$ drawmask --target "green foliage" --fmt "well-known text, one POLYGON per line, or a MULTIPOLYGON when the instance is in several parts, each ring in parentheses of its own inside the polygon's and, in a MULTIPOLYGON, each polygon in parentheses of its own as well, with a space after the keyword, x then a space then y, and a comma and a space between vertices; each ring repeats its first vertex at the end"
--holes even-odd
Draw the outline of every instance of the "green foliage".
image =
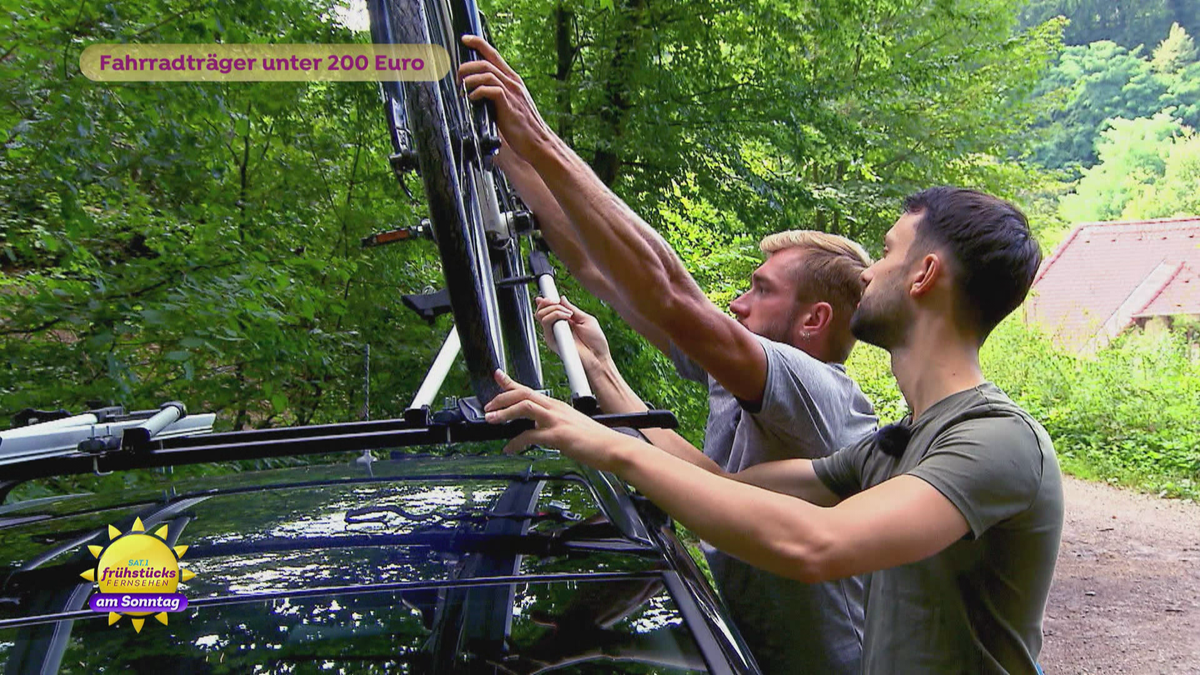
POLYGON ((736 3, 725 0, 688 0, 670 3, 629 0, 604 11, 591 2, 521 0, 488 3, 497 40, 529 86, 545 117, 651 225, 662 226, 669 211, 691 218, 676 202, 699 194, 733 232, 757 236, 788 227, 812 227, 875 243, 894 218, 900 196, 937 183, 969 184, 1012 196, 1018 187, 1008 157, 1012 142, 1032 121, 1029 93, 1058 47, 1062 23, 1055 20, 1014 34, 1016 0, 958 0, 942 3, 895 0, 736 3))
POLYGON ((78 73, 78 52, 92 42, 351 42, 362 38, 329 21, 335 3, 294 0, 247 4, 225 0, 182 7, 167 2, 96 4, 41 0, 7 4, 0 16, 0 34, 14 38, 0 73, 0 128, 4 144, 0 159, 0 329, 3 334, 0 410, 10 413, 26 406, 73 408, 118 402, 142 409, 174 397, 215 413, 224 427, 267 426, 354 418, 361 407, 362 345, 375 345, 373 375, 375 415, 399 413, 434 345, 428 328, 395 320, 402 313, 397 293, 435 284, 440 272, 428 246, 363 254, 356 242, 371 231, 417 221, 423 209, 400 190, 390 174, 376 88, 373 84, 231 83, 93 83, 78 73))
MULTIPOLYGON (((606 10, 586 1, 500 0, 485 4, 501 50, 527 83, 543 115, 626 201, 666 237, 716 305, 724 307, 746 287, 750 271, 760 262, 755 241, 763 234, 788 228, 815 228, 851 236, 874 249, 895 217, 902 195, 933 184, 968 184, 1021 200, 1032 186, 1046 182, 1042 173, 1006 158, 1035 115, 1028 96, 1058 49, 1063 22, 1053 20, 1013 32, 1017 1, 970 0, 931 4, 913 1, 848 3, 831 1, 738 3, 710 0, 657 3, 629 0, 606 10)), ((605 325, 615 357, 633 388, 656 405, 676 411, 685 437, 700 445, 707 411, 704 387, 678 379, 669 361, 622 325, 613 313, 568 287, 567 293, 605 325)), ((880 391, 896 387, 889 373, 876 382, 880 391)))
MULTIPOLYGON (((1200 417, 1200 362, 1195 355, 1194 330, 1154 334, 1132 331, 1095 356, 1077 356, 1058 349, 1049 339, 1013 316, 1001 323, 986 342, 981 358, 984 374, 1047 428, 1061 463, 1068 472, 1088 478, 1107 479, 1174 496, 1200 498, 1200 433, 1194 421, 1200 417)), ((875 404, 882 424, 898 419, 908 412, 892 378, 886 352, 860 344, 855 349, 847 368, 875 404)))
POLYGON ((1183 125, 1166 113, 1158 113, 1154 117, 1129 120, 1121 118, 1110 120, 1097 145, 1100 163, 1085 171, 1074 193, 1062 197, 1060 209, 1063 217, 1071 223, 1111 220, 1122 216, 1128 204, 1150 189, 1164 174, 1167 157, 1176 137, 1183 133, 1183 125))
POLYGON ((1098 146, 1101 162, 1086 171, 1073 192, 1062 197, 1059 210, 1063 220, 1072 223, 1120 219, 1140 219, 1200 214, 1200 139, 1194 131, 1162 112, 1152 117, 1132 120, 1114 119, 1103 133, 1098 146))
POLYGON ((1040 84, 1038 95, 1056 97, 1043 122, 1046 140, 1035 148, 1035 156, 1040 163, 1049 168, 1061 168, 1077 162, 1088 167, 1097 161, 1096 138, 1107 120, 1119 117, 1130 119, 1152 116, 1171 102, 1168 79, 1155 73, 1151 65, 1137 50, 1130 51, 1112 42, 1102 41, 1082 46, 1068 47, 1040 84))
POLYGON ((1038 24, 1057 16, 1064 16, 1071 21, 1063 37, 1068 45, 1083 45, 1101 40, 1110 40, 1129 49, 1154 44, 1164 36, 1172 24, 1176 22, 1193 34, 1200 30, 1200 5, 1186 0, 1030 0, 1021 11, 1021 23, 1026 26, 1038 24))
POLYGON ((1043 140, 1035 149, 1035 157, 1047 167, 1082 169, 1073 193, 1062 195, 1058 216, 1064 223, 1195 214, 1200 210, 1195 194, 1200 186, 1192 131, 1200 122, 1200 65, 1193 39, 1179 24, 1173 24, 1167 37, 1156 47, 1150 60, 1106 40, 1068 48, 1038 88, 1047 111, 1043 119, 1043 140))
POLYGON ((1129 49, 1109 40, 1099 40, 1088 44, 1068 47, 1038 85, 1037 92, 1042 112, 1037 124, 1039 132, 1033 147, 1034 156, 1041 165, 1053 169, 1089 167, 1098 162, 1099 135, 1114 118, 1150 118, 1163 111, 1193 127, 1200 125, 1200 65, 1193 39, 1177 22, 1149 57, 1141 47, 1129 49))
POLYGON ((1168 87, 1169 100, 1174 108, 1173 113, 1194 128, 1200 127, 1200 62, 1194 62, 1177 71, 1173 77, 1169 78, 1168 87))
POLYGON ((1188 65, 1196 61, 1197 53, 1193 38, 1177 23, 1173 23, 1168 35, 1153 52, 1151 63, 1155 71, 1164 74, 1173 74, 1178 72, 1188 65))
POLYGON ((1200 365, 1184 330, 1154 334, 1131 331, 1094 356, 1076 356, 1058 350, 1043 336, 1013 319, 1002 324, 989 340, 982 355, 984 372, 1046 427, 1067 469, 1128 482, 1159 493, 1200 497, 1200 434, 1194 421, 1200 417, 1200 365))
MULTIPOLYGON (((363 253, 356 242, 372 231, 416 223, 426 210, 415 177, 404 191, 392 177, 376 87, 369 83, 94 83, 78 73, 78 54, 95 42, 354 42, 368 39, 335 23, 339 0, 81 3, 58 0, 0 0, 0 335, 0 417, 28 406, 75 409, 114 402, 141 409, 174 398, 216 413, 222 428, 242 428, 355 419, 362 411, 362 348, 371 344, 371 417, 399 416, 446 331, 445 317, 433 329, 418 322, 398 302, 402 293, 437 289, 441 273, 431 246, 419 243, 363 253)), ((528 82, 546 118, 633 207, 666 236, 713 299, 723 307, 745 287, 763 233, 804 226, 846 234, 874 248, 895 216, 902 195, 933 184, 963 184, 1019 199, 1043 179, 1038 170, 1007 159, 1035 117, 1029 94, 1059 49, 1064 22, 1051 20, 1015 30, 1019 0, 813 0, 742 3, 729 0, 497 0, 485 3, 498 46, 528 82)), ((568 282, 570 296, 605 321, 617 360, 646 399, 679 412, 688 438, 700 442, 706 406, 702 386, 679 382, 668 362, 568 282)), ((456 370, 445 391, 465 392, 465 377, 456 370)), ((548 366, 551 386, 561 386, 561 370, 548 366)))
POLYGON ((1143 219, 1200 214, 1200 134, 1191 132, 1173 138, 1168 149, 1161 177, 1146 187, 1127 204, 1122 213, 1123 218, 1143 219))
POLYGON ((891 368, 890 356, 886 351, 875 346, 859 342, 853 350, 846 364, 848 373, 858 384, 866 396, 872 401, 881 426, 899 420, 909 413, 909 409, 899 389, 891 368))

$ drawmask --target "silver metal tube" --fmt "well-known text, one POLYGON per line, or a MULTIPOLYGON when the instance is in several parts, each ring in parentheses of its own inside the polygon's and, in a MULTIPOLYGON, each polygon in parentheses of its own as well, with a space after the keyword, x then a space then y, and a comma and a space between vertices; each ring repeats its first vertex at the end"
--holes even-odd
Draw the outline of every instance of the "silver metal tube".
POLYGON ((91 413, 86 413, 56 420, 0 431, 0 445, 6 440, 26 436, 32 436, 44 434, 50 431, 71 427, 95 425, 98 421, 97 416, 91 413))
MULTIPOLYGON (((593 397, 570 327, 565 320, 559 320, 553 324, 552 329, 558 352, 564 365, 568 379, 568 383, 573 395, 577 397, 593 397)), ((560 299, 553 276, 549 274, 538 275, 538 284, 541 295, 549 301, 557 303, 560 299)))
MULTIPOLYGON (((88 424, 50 429, 38 434, 4 438, 0 445, 0 465, 39 457, 76 452, 81 442, 92 438, 122 435, 127 432, 142 425, 146 420, 127 420, 103 424, 88 424)), ((156 440, 207 433, 211 433, 216 414, 204 413, 185 417, 164 428, 155 436, 156 440)))
POLYGON ((182 403, 176 402, 170 402, 161 406, 160 410, 137 427, 126 429, 123 436, 123 446, 128 447, 127 443, 145 443, 155 438, 162 431, 182 418, 186 417, 186 409, 182 403))
POLYGON ((164 405, 160 411, 154 415, 141 426, 146 429, 151 439, 164 429, 186 415, 186 410, 181 404, 169 403, 164 405))
POLYGON ((461 348, 460 340, 456 327, 452 328, 409 407, 411 409, 417 409, 430 405, 438 393, 448 374, 451 367, 461 348))
POLYGON ((171 424, 154 436, 155 440, 164 440, 170 438, 206 433, 211 433, 216 415, 212 413, 203 413, 201 414, 192 414, 171 424))

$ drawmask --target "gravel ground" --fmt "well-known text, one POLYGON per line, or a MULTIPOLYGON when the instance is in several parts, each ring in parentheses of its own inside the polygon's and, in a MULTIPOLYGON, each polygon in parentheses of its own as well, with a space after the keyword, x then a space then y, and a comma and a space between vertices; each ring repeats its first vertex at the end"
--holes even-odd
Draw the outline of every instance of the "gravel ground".
POLYGON ((1062 543, 1044 624, 1045 638, 1041 661, 1047 674, 1064 673, 1200 673, 1200 505, 1163 499, 1098 484, 1065 478, 1066 515, 1062 543))

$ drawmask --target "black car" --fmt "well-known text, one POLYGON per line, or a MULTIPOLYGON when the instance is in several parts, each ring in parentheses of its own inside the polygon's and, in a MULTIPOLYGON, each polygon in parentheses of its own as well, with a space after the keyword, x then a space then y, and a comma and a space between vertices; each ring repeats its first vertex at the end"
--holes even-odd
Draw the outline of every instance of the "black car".
POLYGON ((395 452, 390 459, 239 473, 212 478, 164 481, 160 487, 33 500, 0 506, 0 657, 6 673, 189 672, 636 673, 759 672, 712 590, 660 511, 610 475, 585 468, 550 451, 515 457, 500 455, 498 442, 472 445, 470 454, 443 456, 395 452), (127 533, 138 517, 147 531, 168 525, 168 545, 188 545, 180 564, 197 575, 179 587, 189 605, 163 625, 150 620, 136 633, 125 620, 113 625, 86 604, 95 587, 79 575, 96 561, 87 546, 107 543, 109 525, 127 533))

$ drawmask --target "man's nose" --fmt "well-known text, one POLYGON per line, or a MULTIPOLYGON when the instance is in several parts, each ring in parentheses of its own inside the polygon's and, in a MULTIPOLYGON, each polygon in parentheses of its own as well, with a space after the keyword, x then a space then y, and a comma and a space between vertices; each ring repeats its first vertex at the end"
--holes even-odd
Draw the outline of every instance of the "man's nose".
POLYGON ((736 316, 741 317, 746 314, 745 299, 748 293, 744 293, 730 303, 730 309, 736 316))

